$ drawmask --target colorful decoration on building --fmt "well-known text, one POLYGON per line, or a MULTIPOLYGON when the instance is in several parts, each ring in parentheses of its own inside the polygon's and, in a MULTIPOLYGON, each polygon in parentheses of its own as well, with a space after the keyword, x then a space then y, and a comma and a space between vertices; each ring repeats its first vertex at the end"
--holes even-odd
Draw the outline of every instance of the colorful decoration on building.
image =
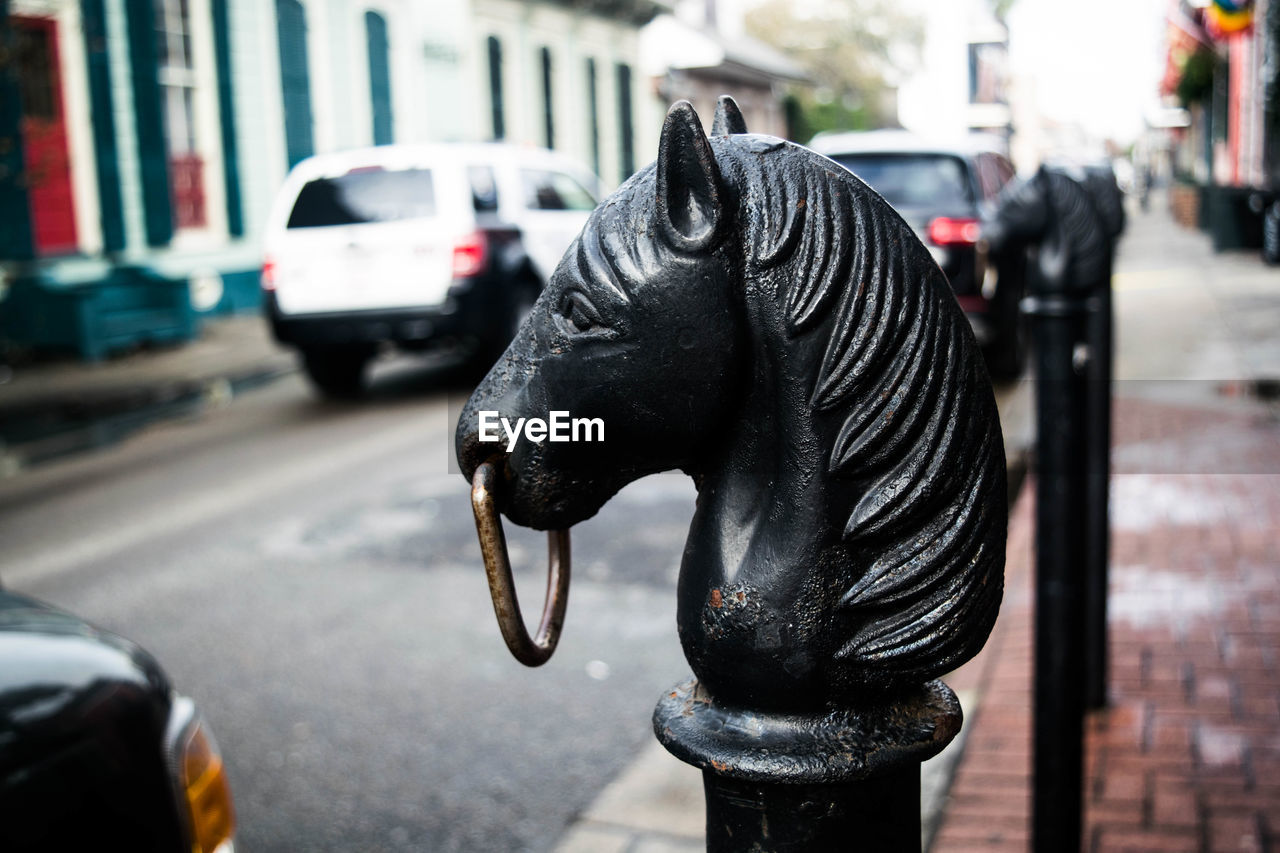
POLYGON ((1209 35, 1216 40, 1223 40, 1235 34, 1247 31, 1251 25, 1253 16, 1252 0, 1215 0, 1204 11, 1204 24, 1209 35))

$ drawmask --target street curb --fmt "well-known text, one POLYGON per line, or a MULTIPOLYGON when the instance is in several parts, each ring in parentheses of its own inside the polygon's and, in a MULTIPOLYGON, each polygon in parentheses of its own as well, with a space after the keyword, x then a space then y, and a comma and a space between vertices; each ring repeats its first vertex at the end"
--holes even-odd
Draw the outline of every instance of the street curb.
MULTIPOLYGON (((943 753, 949 756, 945 769, 945 773, 933 794, 939 804, 932 812, 932 819, 922 826, 922 850, 930 851, 943 820, 955 775, 963 761, 969 733, 982 710, 983 698, 982 689, 959 691, 966 694, 964 725, 959 736, 953 744, 955 748, 943 753)), ((1033 452, 1032 445, 1026 445, 1006 457, 1008 513, 1011 518, 1026 482, 1033 452)))
POLYGON ((0 479, 53 460, 113 443, 130 434, 151 424, 188 416, 208 409, 225 407, 238 394, 270 383, 298 371, 295 366, 259 365, 237 371, 192 378, 182 378, 106 389, 96 394, 57 394, 8 406, 0 405, 0 420, 11 422, 23 419, 35 422, 44 421, 53 426, 48 433, 6 444, 0 441, 0 479))
POLYGON ((87 392, 80 390, 70 393, 50 394, 10 405, 0 402, 0 419, 17 418, 32 418, 54 414, 63 417, 82 419, 105 417, 169 403, 200 393, 211 386, 225 381, 233 385, 254 384, 294 372, 296 368, 281 368, 273 365, 252 367, 233 372, 194 377, 189 377, 103 389, 87 392))

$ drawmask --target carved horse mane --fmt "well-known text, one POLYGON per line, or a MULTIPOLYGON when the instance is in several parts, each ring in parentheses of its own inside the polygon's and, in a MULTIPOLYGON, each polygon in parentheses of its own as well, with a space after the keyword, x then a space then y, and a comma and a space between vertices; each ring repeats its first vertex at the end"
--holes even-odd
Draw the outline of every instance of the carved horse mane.
POLYGON ((827 475, 861 484, 864 490, 846 519, 843 537, 869 564, 840 595, 839 608, 855 628, 834 653, 858 683, 916 684, 947 672, 980 649, 995 619, 1001 598, 1005 537, 1005 476, 1001 435, 991 428, 986 376, 969 328, 942 273, 901 218, 873 191, 837 163, 790 143, 766 159, 753 146, 721 137, 710 140, 722 175, 739 189, 740 204, 752 206, 757 215, 740 217, 746 277, 769 282, 762 290, 783 305, 786 333, 796 344, 811 337, 820 343, 806 348, 820 358, 807 398, 814 415, 830 423, 831 441, 822 447, 827 475))

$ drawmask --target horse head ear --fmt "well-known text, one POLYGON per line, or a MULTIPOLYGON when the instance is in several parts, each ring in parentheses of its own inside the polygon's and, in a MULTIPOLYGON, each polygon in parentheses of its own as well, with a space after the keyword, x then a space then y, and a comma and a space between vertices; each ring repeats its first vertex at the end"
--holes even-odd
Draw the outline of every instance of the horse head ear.
POLYGON ((657 161, 656 200, 658 225, 664 236, 675 249, 689 252, 705 249, 713 242, 723 217, 720 175, 709 141, 703 132, 699 118, 689 101, 679 101, 671 107, 662 130, 657 161))
POLYGON ((745 120, 735 100, 730 95, 721 95, 718 100, 711 133, 712 136, 721 136, 733 134, 744 134, 748 132, 745 120))

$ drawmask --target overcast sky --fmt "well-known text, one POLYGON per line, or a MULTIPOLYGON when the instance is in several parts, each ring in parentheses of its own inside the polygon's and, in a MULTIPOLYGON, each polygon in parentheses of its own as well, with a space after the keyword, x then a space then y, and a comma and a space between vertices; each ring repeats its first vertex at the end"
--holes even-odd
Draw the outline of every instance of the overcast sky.
MULTIPOLYGON (((1038 109, 1043 116, 1065 123, 1078 124, 1096 138, 1111 138, 1123 143, 1131 142, 1142 130, 1144 113, 1156 103, 1164 59, 1162 48, 1165 18, 1170 0, 1015 0, 1009 15, 1011 73, 1021 80, 1018 91, 1027 92, 1026 82, 1032 82, 1038 109)), ((942 4, 960 3, 986 7, 988 0, 900 0, 902 6, 921 16, 937 13, 942 4)), ((743 13, 763 0, 718 0, 725 23, 738 21, 743 13)), ((701 9, 706 0, 678 0, 701 9)), ((824 0, 792 0, 799 6, 809 3, 820 5, 824 0)))
POLYGON ((1129 142, 1141 131, 1144 111, 1156 101, 1158 84, 1163 70, 1162 39, 1168 0, 1017 0, 1009 14, 1011 73, 1034 82, 1035 99, 1042 115, 1056 120, 1080 124, 1094 135, 1129 142))

